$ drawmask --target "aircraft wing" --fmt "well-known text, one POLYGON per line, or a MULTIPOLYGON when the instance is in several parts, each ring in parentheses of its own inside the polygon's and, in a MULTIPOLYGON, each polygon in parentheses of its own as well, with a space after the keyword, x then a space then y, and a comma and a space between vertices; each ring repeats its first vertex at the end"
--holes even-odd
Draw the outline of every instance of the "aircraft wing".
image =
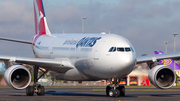
POLYGON ((0 37, 0 40, 2 40, 14 42, 23 43, 28 44, 32 44, 32 42, 23 40, 15 39, 8 38, 2 37, 0 37))
POLYGON ((24 64, 35 65, 43 68, 47 70, 51 70, 59 73, 64 73, 70 69, 73 69, 74 67, 75 66, 71 64, 70 60, 66 58, 60 59, 50 59, 34 58, 20 57, 16 57, 6 56, 0 55, 0 60, 5 62, 6 64, 7 62, 14 63, 20 63, 24 64))
POLYGON ((140 56, 136 58, 137 60, 137 64, 145 62, 156 62, 157 60, 157 62, 162 59, 171 59, 176 60, 180 59, 180 52, 175 52, 177 53, 172 53, 162 54, 150 55, 144 56, 140 56))

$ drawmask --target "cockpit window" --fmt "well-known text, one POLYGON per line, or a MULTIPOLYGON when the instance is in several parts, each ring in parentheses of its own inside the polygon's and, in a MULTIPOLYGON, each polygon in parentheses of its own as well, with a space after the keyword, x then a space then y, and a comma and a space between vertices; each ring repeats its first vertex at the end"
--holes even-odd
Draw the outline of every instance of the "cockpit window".
POLYGON ((133 53, 134 51, 132 47, 130 47, 132 51, 133 53))
POLYGON ((112 52, 115 52, 116 51, 116 47, 114 47, 112 52))
POLYGON ((132 50, 128 47, 125 48, 126 52, 128 52, 132 50))
POLYGON ((109 50, 109 52, 115 52, 116 51, 116 47, 111 47, 109 50))
POLYGON ((112 46, 109 50, 109 52, 112 52, 113 48, 112 46))
POLYGON ((133 51, 132 47, 124 47, 126 48, 122 47, 116 47, 118 48, 114 47, 111 47, 109 50, 109 52, 115 52, 117 50, 119 52, 128 52, 133 51))
POLYGON ((124 52, 124 48, 117 48, 117 51, 124 52))

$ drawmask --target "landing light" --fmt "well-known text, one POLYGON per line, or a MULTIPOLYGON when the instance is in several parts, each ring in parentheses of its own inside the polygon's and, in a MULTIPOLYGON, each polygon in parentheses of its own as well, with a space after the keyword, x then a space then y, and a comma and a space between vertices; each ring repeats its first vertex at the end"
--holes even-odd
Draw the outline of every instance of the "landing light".
POLYGON ((107 34, 105 32, 101 32, 101 34, 107 34))

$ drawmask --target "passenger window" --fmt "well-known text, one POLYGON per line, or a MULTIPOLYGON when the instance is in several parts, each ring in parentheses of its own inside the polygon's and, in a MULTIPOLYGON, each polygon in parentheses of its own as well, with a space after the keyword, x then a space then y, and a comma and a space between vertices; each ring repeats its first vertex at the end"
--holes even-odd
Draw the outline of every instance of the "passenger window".
POLYGON ((125 49, 127 53, 128 52, 132 50, 131 49, 126 47, 125 49))
POLYGON ((124 52, 124 48, 117 48, 117 51, 124 52))

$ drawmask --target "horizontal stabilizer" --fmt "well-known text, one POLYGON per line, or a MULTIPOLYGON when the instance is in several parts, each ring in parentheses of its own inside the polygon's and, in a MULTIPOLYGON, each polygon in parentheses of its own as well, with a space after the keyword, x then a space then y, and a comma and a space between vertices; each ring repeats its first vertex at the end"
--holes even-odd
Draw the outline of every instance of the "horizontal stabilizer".
POLYGON ((0 37, 0 40, 2 40, 14 42, 23 43, 28 44, 32 44, 32 42, 23 40, 15 39, 8 38, 0 37))

